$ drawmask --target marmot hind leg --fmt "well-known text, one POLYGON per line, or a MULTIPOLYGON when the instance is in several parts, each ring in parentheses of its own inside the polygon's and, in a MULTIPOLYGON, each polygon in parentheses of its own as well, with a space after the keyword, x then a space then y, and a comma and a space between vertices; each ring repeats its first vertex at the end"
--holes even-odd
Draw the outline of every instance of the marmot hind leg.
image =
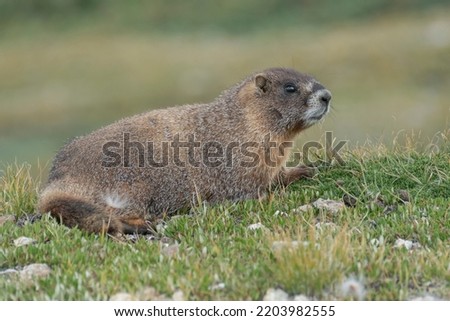
POLYGON ((126 212, 122 209, 118 209, 104 205, 96 204, 90 200, 77 196, 72 195, 62 192, 47 192, 40 202, 39 209, 41 213, 49 213, 61 223, 69 227, 76 227, 92 233, 107 233, 112 234, 123 233, 127 234, 136 233, 148 233, 150 228, 142 216, 126 212))

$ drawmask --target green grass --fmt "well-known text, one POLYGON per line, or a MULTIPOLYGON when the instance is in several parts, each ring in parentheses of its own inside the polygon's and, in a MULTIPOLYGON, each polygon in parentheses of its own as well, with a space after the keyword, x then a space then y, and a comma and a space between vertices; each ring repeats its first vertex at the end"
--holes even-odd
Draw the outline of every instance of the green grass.
MULTIPOLYGON (((167 221, 167 227, 161 230, 152 242, 140 237, 135 243, 102 236, 87 234, 77 229, 67 229, 48 217, 22 226, 9 222, 0 227, 0 269, 17 268, 33 263, 47 263, 53 270, 48 278, 24 282, 14 277, 0 276, 0 300, 104 300, 119 292, 141 295, 149 287, 153 287, 161 294, 169 297, 177 290, 181 290, 186 298, 192 300, 227 300, 262 299, 268 288, 280 288, 292 295, 303 294, 315 299, 348 299, 341 293, 340 285, 347 278, 354 277, 364 284, 367 300, 403 300, 426 294, 450 300, 450 155, 449 132, 441 133, 440 148, 421 152, 413 148, 397 147, 391 151, 382 146, 370 146, 349 150, 344 153, 345 164, 323 164, 314 179, 301 181, 285 190, 275 191, 270 199, 263 201, 248 201, 235 204, 229 203, 195 208, 189 215, 182 215, 167 221), (300 214, 293 213, 295 208, 320 198, 339 200, 348 193, 357 199, 355 208, 348 207, 339 214, 332 214, 316 209, 300 214), (402 248, 394 248, 394 242, 400 238, 420 243, 421 247, 409 251, 402 248), (24 235, 38 241, 34 244, 16 248, 12 240, 24 235), (300 241, 301 246, 276 249, 272 244, 279 242, 300 241), (164 245, 178 243, 178 251, 172 256, 165 254, 164 245), (403 203, 399 198, 398 190, 407 190, 411 202, 403 203), (261 222, 267 228, 253 231, 246 227, 261 222), (221 282, 224 288, 211 289, 221 282), (287 214, 275 215, 276 210, 287 214)), ((0 182, 0 214, 13 213, 19 219, 32 212, 36 197, 36 186, 27 173, 29 167, 20 165, 6 168, 0 182)))
POLYGON ((17 217, 28 214, 33 213, 37 199, 37 195, 39 188, 39 181, 31 176, 31 166, 25 163, 20 165, 16 163, 12 165, 3 165, 4 169, 0 173, 2 174, 0 177, 0 213, 7 214, 13 214, 17 217))

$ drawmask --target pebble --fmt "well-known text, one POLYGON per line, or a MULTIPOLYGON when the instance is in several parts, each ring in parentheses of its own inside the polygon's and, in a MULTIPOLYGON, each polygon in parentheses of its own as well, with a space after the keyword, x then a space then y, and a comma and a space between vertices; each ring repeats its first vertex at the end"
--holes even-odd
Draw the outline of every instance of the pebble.
POLYGON ((384 245, 384 238, 382 234, 379 238, 375 238, 371 239, 369 243, 376 249, 377 248, 384 245))
POLYGON ((315 224, 315 227, 319 230, 329 229, 330 230, 335 230, 337 229, 337 225, 335 223, 331 222, 319 222, 315 224))
POLYGON ((326 200, 321 198, 319 198, 319 199, 312 203, 312 204, 315 208, 322 209, 328 211, 333 214, 336 214, 345 208, 345 206, 344 202, 327 199, 326 200))
POLYGON ((289 295, 284 291, 280 289, 277 289, 269 288, 263 298, 263 301, 285 301, 289 300, 289 295))
POLYGON ((112 301, 170 301, 171 299, 175 301, 185 301, 184 293, 180 290, 175 291, 172 296, 172 298, 169 298, 164 295, 159 293, 155 288, 151 287, 146 287, 134 294, 123 292, 119 292, 111 296, 109 300, 112 301))
POLYGON ((175 301, 184 301, 186 300, 184 294, 181 290, 178 290, 174 292, 172 296, 172 300, 175 301))
POLYGON ((342 201, 338 201, 329 199, 325 199, 319 198, 314 202, 310 204, 306 204, 299 207, 291 211, 294 213, 304 213, 309 211, 315 208, 328 211, 329 212, 333 214, 336 214, 345 208, 346 204, 342 201))
POLYGON ((283 211, 277 210, 276 212, 275 210, 274 216, 288 216, 288 215, 287 213, 283 211))
POLYGON ((36 243, 36 240, 23 236, 21 236, 13 241, 14 245, 17 247, 25 246, 28 245, 36 243))
POLYGON ((250 230, 267 229, 266 228, 263 224, 259 222, 259 223, 252 224, 247 227, 250 230))
POLYGON ((292 297, 289 296, 286 292, 281 289, 279 289, 269 288, 263 298, 263 301, 312 301, 312 299, 307 296, 302 294, 298 294, 292 297))
POLYGON ((144 301, 166 301, 170 299, 164 295, 159 293, 155 288, 151 287, 146 287, 140 291, 136 294, 137 300, 144 301))
POLYGON ((164 234, 165 230, 166 230, 167 226, 165 222, 162 222, 156 225, 156 229, 157 233, 162 234, 164 234))
POLYGON ((305 204, 307 205, 303 205, 297 208, 292 210, 292 212, 297 214, 304 213, 305 213, 313 209, 313 206, 309 204, 305 204))
POLYGON ((168 237, 162 237, 160 240, 161 244, 168 244, 166 245, 174 244, 175 242, 174 240, 168 237))
POLYGON ((176 242, 175 244, 167 245, 163 245, 161 251, 162 254, 168 257, 173 257, 177 255, 179 251, 179 246, 176 242))
POLYGON ((19 273, 20 272, 15 269, 9 268, 11 269, 5 269, 7 270, 0 271, 0 276, 10 276, 15 275, 19 273))
POLYGON ((395 248, 399 248, 403 247, 407 249, 408 250, 417 249, 415 248, 420 248, 421 246, 418 242, 414 242, 410 240, 405 240, 400 238, 396 240, 393 247, 395 248))
POLYGON ((427 294, 424 294, 426 295, 415 297, 410 299, 410 301, 440 301, 440 299, 431 295, 427 294))
POLYGON ((128 293, 123 292, 119 292, 111 296, 109 300, 112 301, 131 301, 135 300, 134 296, 128 293))
POLYGON ((219 283, 217 283, 210 286, 209 289, 214 291, 215 290, 221 290, 225 288, 225 283, 221 282, 219 283))
POLYGON ((50 267, 46 264, 36 263, 25 266, 20 272, 20 277, 23 279, 32 279, 36 277, 40 277, 43 278, 49 276, 52 271, 50 267))

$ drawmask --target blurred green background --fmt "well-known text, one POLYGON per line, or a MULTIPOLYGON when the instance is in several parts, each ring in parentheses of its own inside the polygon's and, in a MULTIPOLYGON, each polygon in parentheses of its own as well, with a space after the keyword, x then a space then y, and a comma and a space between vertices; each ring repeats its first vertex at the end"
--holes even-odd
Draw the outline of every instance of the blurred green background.
POLYGON ((274 66, 292 67, 314 75, 332 91, 334 109, 323 124, 305 132, 301 141, 320 139, 324 131, 332 130, 338 140, 347 139, 353 144, 362 143, 368 139, 390 143, 399 131, 422 133, 418 139, 426 141, 436 133, 450 127, 450 1, 431 0, 321 0, 278 1, 274 0, 185 1, 55 0, 0 0, 0 162, 22 161, 48 163, 61 145, 71 137, 84 134, 123 117, 150 109, 180 104, 210 101, 226 88, 255 71, 274 66))

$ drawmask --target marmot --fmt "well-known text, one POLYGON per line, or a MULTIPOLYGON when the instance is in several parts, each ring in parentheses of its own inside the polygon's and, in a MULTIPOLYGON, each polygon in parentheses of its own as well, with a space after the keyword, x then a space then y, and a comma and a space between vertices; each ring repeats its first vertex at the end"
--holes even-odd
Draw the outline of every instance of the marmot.
POLYGON ((306 168, 298 167, 287 169, 283 167, 289 154, 288 148, 296 134, 317 122, 329 111, 331 93, 311 76, 286 68, 272 68, 253 74, 224 92, 211 103, 188 105, 150 111, 120 120, 83 137, 77 137, 62 148, 54 159, 47 184, 40 195, 38 207, 41 213, 49 213, 63 224, 97 233, 147 233, 150 223, 156 218, 193 205, 200 200, 215 203, 226 200, 235 201, 260 197, 274 185, 287 185, 307 174, 306 168))

